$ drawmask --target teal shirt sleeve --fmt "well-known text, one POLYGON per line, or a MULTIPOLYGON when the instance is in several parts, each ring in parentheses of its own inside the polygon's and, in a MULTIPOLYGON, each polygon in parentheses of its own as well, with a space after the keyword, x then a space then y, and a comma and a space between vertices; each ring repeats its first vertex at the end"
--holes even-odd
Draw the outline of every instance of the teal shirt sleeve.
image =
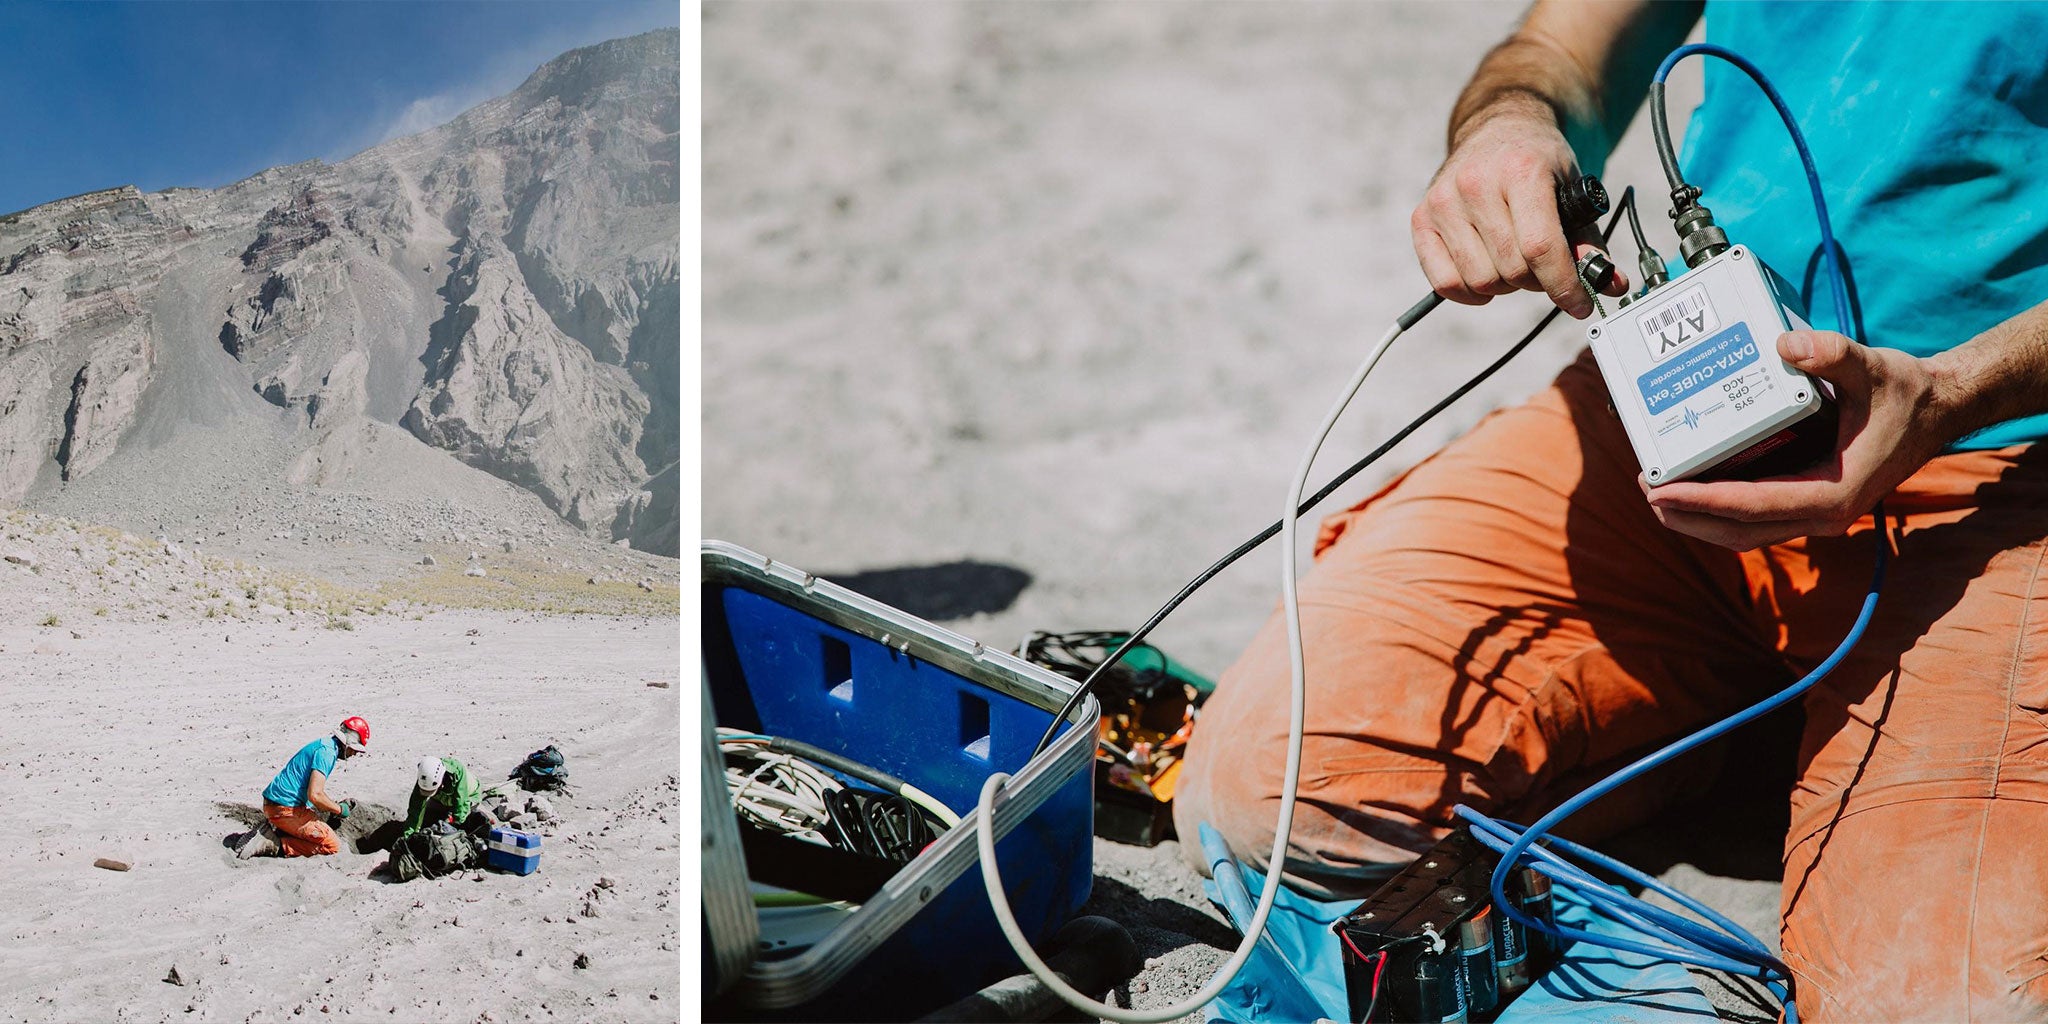
POLYGON ((338 756, 338 745, 330 736, 309 743, 298 751, 278 773, 263 793, 263 798, 266 803, 287 807, 310 807, 308 794, 311 773, 317 771, 327 778, 332 779, 338 756))

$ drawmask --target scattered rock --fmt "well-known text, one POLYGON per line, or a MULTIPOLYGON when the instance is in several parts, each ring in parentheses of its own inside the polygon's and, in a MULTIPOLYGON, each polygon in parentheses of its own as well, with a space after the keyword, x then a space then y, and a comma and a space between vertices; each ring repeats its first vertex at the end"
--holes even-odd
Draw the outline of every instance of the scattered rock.
POLYGON ((512 540, 508 539, 502 542, 502 551, 506 553, 513 553, 516 549, 516 542, 512 540))
POLYGON ((590 963, 590 959, 586 954, 578 953, 574 959, 573 964, 574 968, 579 969, 588 969, 590 963))
POLYGON ((482 578, 486 577, 486 572, 482 566, 472 565, 464 572, 465 577, 482 578))
POLYGON ((612 889, 615 885, 614 881, 608 877, 600 877, 596 883, 597 887, 601 889, 612 889))
POLYGON ((651 688, 671 688, 671 683, 663 681, 648 681, 645 685, 651 688))
POLYGON ((543 797, 536 795, 528 798, 525 807, 525 812, 540 821, 551 821, 555 819, 555 813, 550 802, 543 797))
POLYGON ((437 565, 437 561, 432 555, 422 556, 419 564, 423 566, 433 566, 437 565))
POLYGON ((600 916, 598 911, 593 903, 586 901, 583 906, 580 912, 581 916, 587 918, 595 918, 600 916))
MULTIPOLYGON (((131 871, 132 861, 102 857, 94 860, 94 866, 112 871, 123 872, 131 871)), ((175 974, 175 967, 172 972, 175 974)))
POLYGON ((173 965, 166 976, 162 980, 167 983, 177 986, 183 987, 186 983, 175 965, 173 965))

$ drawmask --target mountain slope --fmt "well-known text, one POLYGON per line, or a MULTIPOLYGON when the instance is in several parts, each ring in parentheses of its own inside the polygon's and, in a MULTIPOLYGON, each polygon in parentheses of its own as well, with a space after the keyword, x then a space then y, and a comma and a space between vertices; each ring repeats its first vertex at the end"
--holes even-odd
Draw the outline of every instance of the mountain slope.
MULTIPOLYGON (((679 343, 679 38, 671 29, 572 51, 547 63, 516 90, 423 134, 391 141, 333 166, 316 161, 272 169, 217 190, 101 190, 0 218, 0 501, 124 521, 174 507, 199 519, 227 506, 225 492, 282 488, 387 491, 390 445, 406 437, 444 454, 445 471, 404 475, 421 498, 471 498, 476 470, 527 491, 573 528, 663 554, 678 552, 675 528, 679 343)), ((509 492, 494 501, 517 510, 526 500, 509 492)))

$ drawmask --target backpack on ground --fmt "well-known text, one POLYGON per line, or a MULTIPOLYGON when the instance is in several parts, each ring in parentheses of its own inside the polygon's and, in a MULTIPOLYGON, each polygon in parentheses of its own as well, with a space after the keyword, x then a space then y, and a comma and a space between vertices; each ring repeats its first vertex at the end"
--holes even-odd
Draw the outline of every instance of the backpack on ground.
POLYGON ((569 776, 563 755, 555 746, 550 745, 530 754, 508 775, 508 779, 515 780, 521 789, 537 792, 552 792, 567 789, 569 776))
POLYGON ((393 872, 399 882, 405 882, 420 878, 433 879, 479 866, 482 861, 482 846, 474 837, 461 831, 442 831, 437 829, 417 832, 400 840, 393 846, 390 861, 393 872))

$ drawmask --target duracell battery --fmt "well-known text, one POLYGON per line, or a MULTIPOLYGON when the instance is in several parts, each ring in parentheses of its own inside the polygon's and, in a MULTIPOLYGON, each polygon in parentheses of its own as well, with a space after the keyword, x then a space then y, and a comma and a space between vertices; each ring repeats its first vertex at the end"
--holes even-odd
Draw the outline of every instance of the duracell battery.
POLYGON ((1470 1018, 1464 999, 1464 990, 1455 953, 1447 950, 1441 953, 1426 953, 1417 957, 1412 968, 1415 985, 1415 1012, 1417 1021, 1432 1024, 1465 1024, 1470 1018))
MULTIPOLYGON (((1555 926, 1551 880, 1533 867, 1524 867, 1515 872, 1516 893, 1511 897, 1525 916, 1555 926)), ((1527 945, 1539 954, 1546 963, 1556 952, 1554 938, 1531 929, 1527 934, 1527 945)))
POLYGON ((1461 980, 1465 989, 1468 1014, 1474 1018, 1482 1018, 1493 1011, 1498 1002, 1499 994, 1492 921, 1495 916, 1491 907, 1483 905, 1471 916, 1458 923, 1457 930, 1461 980))
POLYGON ((1496 971, 1498 997, 1503 1000, 1511 999, 1527 988, 1534 980, 1535 965, 1529 955, 1526 933, 1522 925, 1503 913, 1491 914, 1494 943, 1494 960, 1496 971))

